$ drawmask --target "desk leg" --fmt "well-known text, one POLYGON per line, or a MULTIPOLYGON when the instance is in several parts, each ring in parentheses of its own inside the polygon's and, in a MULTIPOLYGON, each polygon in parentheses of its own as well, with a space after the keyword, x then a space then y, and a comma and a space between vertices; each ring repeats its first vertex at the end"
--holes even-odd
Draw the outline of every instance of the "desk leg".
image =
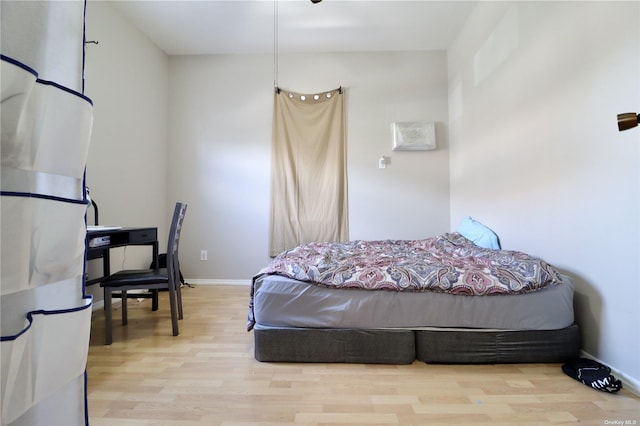
POLYGON ((112 297, 111 290, 105 287, 104 292, 104 299, 105 321, 105 345, 112 345, 112 297))
MULTIPOLYGON (((159 267, 159 248, 158 241, 153 242, 153 258, 154 264, 158 269, 159 267)), ((158 301, 158 293, 159 293, 157 289, 153 289, 155 290, 151 290, 152 294, 152 311, 157 311, 159 306, 158 301)))
POLYGON ((110 274, 110 256, 109 252, 111 250, 107 249, 103 251, 103 277, 105 278, 109 276, 110 274))
MULTIPOLYGON (((102 254, 103 268, 103 278, 109 277, 110 273, 110 258, 109 249, 105 249, 102 254)), ((103 292, 104 306, 105 312, 107 312, 109 316, 109 322, 111 319, 111 307, 107 308, 107 297, 110 304, 112 296, 111 291, 107 296, 107 289, 105 288, 103 292)), ((111 344, 111 336, 109 335, 107 339, 109 342, 105 344, 111 344)), ((109 327, 109 333, 111 332, 109 327)), ((111 327, 111 325, 108 326, 111 327)))

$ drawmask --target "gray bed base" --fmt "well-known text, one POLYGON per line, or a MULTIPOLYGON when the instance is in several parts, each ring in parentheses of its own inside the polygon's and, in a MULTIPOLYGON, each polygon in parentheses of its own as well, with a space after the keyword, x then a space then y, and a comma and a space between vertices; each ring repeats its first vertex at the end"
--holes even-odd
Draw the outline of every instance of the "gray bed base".
POLYGON ((575 324, 559 330, 494 331, 436 330, 370 330, 348 329, 254 328, 255 359, 262 362, 352 363, 385 364, 409 364, 416 360, 428 363, 453 364, 547 363, 560 363, 579 356, 581 343, 579 326, 575 324))

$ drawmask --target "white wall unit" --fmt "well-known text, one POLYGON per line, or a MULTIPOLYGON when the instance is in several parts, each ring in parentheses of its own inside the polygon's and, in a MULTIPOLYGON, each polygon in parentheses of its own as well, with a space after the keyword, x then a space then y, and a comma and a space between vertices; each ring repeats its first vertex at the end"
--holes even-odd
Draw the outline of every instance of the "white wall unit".
POLYGON ((0 273, 1 335, 1 425, 84 424, 87 416, 85 377, 91 319, 91 297, 84 294, 84 246, 86 201, 84 187, 84 172, 92 124, 92 102, 81 93, 84 2, 2 2, 0 15, 2 20, 2 84, 0 96, 2 102, 1 223, 2 244, 0 273))

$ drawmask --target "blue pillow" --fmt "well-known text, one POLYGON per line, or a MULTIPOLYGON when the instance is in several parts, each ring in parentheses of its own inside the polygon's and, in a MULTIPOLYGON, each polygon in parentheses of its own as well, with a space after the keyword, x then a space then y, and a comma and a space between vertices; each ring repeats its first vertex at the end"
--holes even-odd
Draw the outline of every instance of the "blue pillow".
POLYGON ((469 217, 465 217, 459 225, 456 231, 466 238, 470 240, 480 247, 492 249, 499 249, 501 248, 498 237, 493 231, 481 223, 469 217))

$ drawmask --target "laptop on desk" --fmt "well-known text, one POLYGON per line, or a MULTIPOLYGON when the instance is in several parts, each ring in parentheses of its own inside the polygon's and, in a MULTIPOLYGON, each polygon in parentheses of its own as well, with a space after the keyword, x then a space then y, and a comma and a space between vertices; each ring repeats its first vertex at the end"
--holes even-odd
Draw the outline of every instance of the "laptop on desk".
POLYGON ((98 233, 98 234, 89 238, 88 243, 88 248, 95 248, 100 247, 107 246, 111 244, 111 239, 110 235, 101 234, 102 232, 106 232, 119 230, 124 229, 120 226, 96 225, 88 225, 87 228, 87 234, 98 233))
POLYGON ((105 231, 119 230, 123 228, 122 226, 118 226, 100 225, 88 225, 87 228, 87 232, 105 231))

